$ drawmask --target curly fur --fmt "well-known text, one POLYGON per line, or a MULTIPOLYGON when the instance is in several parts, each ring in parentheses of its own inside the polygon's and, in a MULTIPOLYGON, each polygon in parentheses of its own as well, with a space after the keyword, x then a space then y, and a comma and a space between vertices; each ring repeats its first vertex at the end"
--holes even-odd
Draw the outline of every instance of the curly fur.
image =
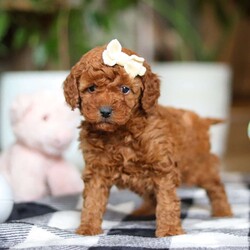
MULTIPOLYGON (((134 212, 135 216, 156 213, 156 236, 160 237, 185 233, 181 227, 180 212, 180 201, 176 193, 176 188, 182 183, 189 185, 195 185, 205 189, 211 202, 213 216, 228 216, 232 214, 223 185, 220 179, 218 171, 218 157, 210 153, 210 146, 208 130, 209 126, 219 121, 211 119, 203 119, 191 111, 162 107, 156 103, 159 96, 160 81, 156 74, 152 72, 150 67, 145 61, 146 73, 143 77, 130 78, 122 66, 116 65, 112 67, 104 65, 102 61, 102 53, 105 47, 98 47, 85 54, 73 68, 64 83, 64 92, 66 100, 73 109, 78 107, 85 118, 80 127, 80 145, 86 164, 83 175, 85 187, 83 192, 84 202, 80 225, 76 233, 87 235, 101 234, 101 225, 111 186, 115 185, 120 188, 128 188, 143 197, 144 201, 141 207, 134 212), (106 119, 99 114, 102 106, 112 107, 112 115, 106 119), (121 93, 121 86, 128 86, 132 90, 127 94, 121 93), (97 88, 92 93, 87 89, 94 84, 97 88)), ((122 51, 130 55, 135 53, 127 49, 122 51)))

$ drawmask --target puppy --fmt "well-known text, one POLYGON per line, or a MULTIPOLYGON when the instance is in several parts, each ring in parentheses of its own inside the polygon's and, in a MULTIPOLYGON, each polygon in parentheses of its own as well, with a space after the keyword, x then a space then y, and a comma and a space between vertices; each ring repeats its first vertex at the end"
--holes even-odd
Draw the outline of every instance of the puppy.
POLYGON ((205 189, 210 200, 213 216, 231 216, 232 214, 218 171, 218 157, 210 153, 209 126, 220 121, 213 119, 204 119, 192 112, 184 110, 162 107, 156 103, 159 96, 160 84, 159 78, 151 70, 149 65, 132 51, 121 47, 120 43, 116 40, 112 40, 107 46, 94 48, 82 57, 78 63, 74 66, 64 83, 64 92, 66 101, 73 109, 78 108, 85 119, 80 125, 80 147, 83 153, 86 165, 84 169, 83 178, 85 186, 83 194, 84 200, 80 225, 76 233, 84 235, 93 235, 102 233, 101 225, 111 186, 115 185, 119 188, 128 188, 143 197, 145 203, 133 214, 140 215, 155 213, 156 217, 156 236, 160 237, 183 234, 180 217, 180 201, 176 193, 176 188, 182 183, 188 185, 195 185, 205 189))

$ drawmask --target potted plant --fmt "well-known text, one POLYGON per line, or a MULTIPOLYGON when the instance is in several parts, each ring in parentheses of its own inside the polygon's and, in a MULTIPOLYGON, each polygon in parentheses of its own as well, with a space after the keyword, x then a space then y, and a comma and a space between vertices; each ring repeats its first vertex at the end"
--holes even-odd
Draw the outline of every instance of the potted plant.
MULTIPOLYGON (((167 35, 163 35, 165 30, 160 29, 158 40, 155 45, 161 41, 165 42, 165 51, 156 52, 156 56, 160 61, 171 60, 171 63, 166 63, 160 62, 154 64, 155 72, 162 78, 161 93, 159 102, 164 105, 168 105, 193 110, 202 116, 220 118, 228 121, 230 112, 231 96, 231 84, 232 72, 230 66, 221 60, 222 55, 232 32, 238 16, 235 13, 232 2, 211 0, 208 1, 204 0, 181 1, 183 0, 168 1, 160 0, 155 1, 149 0, 143 2, 157 14, 161 16, 161 22, 165 22, 168 27, 167 35), (207 27, 206 21, 209 17, 214 19, 208 23, 216 22, 216 30, 216 35, 211 38, 211 27, 207 27)), ((221 156, 225 153, 226 147, 226 139, 228 131, 228 122, 211 128, 212 146, 212 151, 221 156)))

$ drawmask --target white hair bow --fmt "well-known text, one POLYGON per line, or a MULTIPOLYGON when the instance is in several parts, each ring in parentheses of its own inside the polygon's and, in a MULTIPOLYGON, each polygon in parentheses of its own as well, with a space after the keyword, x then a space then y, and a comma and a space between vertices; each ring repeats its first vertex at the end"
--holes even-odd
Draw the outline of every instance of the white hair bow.
POLYGON ((122 51, 122 47, 118 40, 114 38, 107 46, 106 50, 104 50, 102 56, 104 63, 105 64, 109 66, 113 66, 117 64, 124 67, 125 71, 133 78, 137 76, 137 75, 142 76, 145 74, 146 70, 147 69, 143 66, 144 58, 136 56, 137 55, 130 55, 130 56, 123 52, 122 51))

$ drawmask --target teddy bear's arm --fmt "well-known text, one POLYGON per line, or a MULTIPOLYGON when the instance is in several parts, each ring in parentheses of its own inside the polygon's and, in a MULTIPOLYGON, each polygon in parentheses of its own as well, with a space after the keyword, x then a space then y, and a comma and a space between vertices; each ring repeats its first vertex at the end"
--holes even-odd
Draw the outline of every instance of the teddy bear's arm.
POLYGON ((7 157, 8 162, 7 171, 11 187, 12 187, 15 201, 29 201, 36 200, 48 194, 48 190, 47 185, 45 179, 45 174, 46 168, 43 163, 43 160, 36 152, 26 148, 18 144, 14 144, 9 150, 8 159, 7 157))
POLYGON ((76 167, 72 165, 64 159, 60 159, 52 164, 49 168, 47 174, 47 180, 51 195, 64 195, 78 193, 82 192, 83 188, 83 182, 79 171, 77 171, 76 167))

